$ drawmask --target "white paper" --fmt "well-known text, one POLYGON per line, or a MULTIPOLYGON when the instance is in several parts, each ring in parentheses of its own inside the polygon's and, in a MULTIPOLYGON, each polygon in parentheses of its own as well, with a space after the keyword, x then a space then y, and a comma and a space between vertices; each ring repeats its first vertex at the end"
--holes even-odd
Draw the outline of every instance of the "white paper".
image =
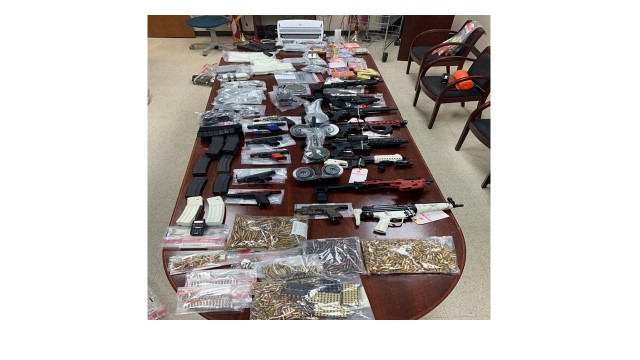
POLYGON ((449 215, 448 215, 443 211, 437 210, 439 211, 436 211, 425 213, 420 214, 413 218, 413 221, 417 224, 421 225, 422 224, 430 223, 431 222, 449 217, 449 215))
POLYGON ((364 168, 359 168, 357 169, 353 169, 350 176, 349 181, 349 183, 357 182, 361 182, 366 180, 368 172, 368 169, 364 168))

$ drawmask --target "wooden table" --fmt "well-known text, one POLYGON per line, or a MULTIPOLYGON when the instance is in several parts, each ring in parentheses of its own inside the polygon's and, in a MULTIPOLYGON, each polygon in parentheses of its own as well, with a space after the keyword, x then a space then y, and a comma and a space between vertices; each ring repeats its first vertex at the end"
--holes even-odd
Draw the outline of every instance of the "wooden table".
MULTIPOLYGON (((372 233, 377 221, 362 221, 360 227, 356 227, 353 218, 345 218, 338 222, 327 220, 309 220, 308 239, 357 236, 361 239, 420 238, 432 236, 453 236, 460 275, 424 274, 362 275, 361 279, 376 319, 418 319, 431 311, 447 297, 459 280, 465 265, 466 251, 464 236, 452 212, 447 210, 448 218, 423 225, 417 225, 410 221, 397 228, 390 227, 385 237, 372 233)), ((329 202, 342 203, 352 203, 354 208, 371 205, 438 202, 446 201, 429 170, 406 126, 393 132, 392 136, 409 139, 409 144, 400 148, 374 149, 372 154, 400 154, 411 159, 413 167, 396 169, 392 166, 380 173, 375 165, 368 165, 369 173, 368 180, 379 178, 384 180, 412 177, 424 177, 434 180, 423 192, 400 192, 396 191, 360 193, 352 192, 334 192, 329 194, 329 202)), ((285 189, 283 203, 262 208, 249 205, 226 205, 225 223, 231 230, 236 214, 267 216, 292 216, 295 204, 316 203, 315 184, 305 184, 294 180, 291 174, 295 168, 309 165, 301 163, 303 152, 300 145, 286 148, 291 151, 292 164, 264 166, 260 167, 287 167, 288 179, 285 185, 260 185, 259 188, 285 189)), ((170 224, 175 225, 186 204, 185 191, 192 178, 191 171, 195 161, 204 154, 209 145, 196 138, 170 224)), ((200 314, 208 319, 249 319, 249 313, 248 309, 238 313, 229 312, 225 313, 211 312, 200 314)), ((201 194, 205 199, 212 196, 212 187, 215 180, 217 160, 213 160, 208 171, 208 181, 201 194)), ((184 286, 185 275, 169 275, 167 271, 168 251, 162 251, 165 272, 173 288, 184 286)), ((302 108, 280 114, 268 99, 263 102, 267 107, 266 115, 283 115, 298 116, 302 108)), ((396 108, 395 103, 386 85, 378 84, 378 92, 383 93, 388 107, 396 108)), ((266 81, 268 92, 276 82, 273 75, 256 76, 251 79, 266 81)), ((215 82, 205 108, 209 110, 219 88, 219 82, 215 82)), ((251 168, 251 165, 241 165, 239 151, 232 163, 232 169, 251 168)), ((392 115, 372 117, 366 119, 402 119, 400 112, 392 115)), ((347 170, 336 183, 347 183, 351 171, 347 170)), ((368 66, 377 70, 374 60, 370 55, 365 55, 368 66)), ((463 199, 455 194, 446 194, 463 203, 463 199)), ((230 189, 250 187, 230 185, 230 189)))

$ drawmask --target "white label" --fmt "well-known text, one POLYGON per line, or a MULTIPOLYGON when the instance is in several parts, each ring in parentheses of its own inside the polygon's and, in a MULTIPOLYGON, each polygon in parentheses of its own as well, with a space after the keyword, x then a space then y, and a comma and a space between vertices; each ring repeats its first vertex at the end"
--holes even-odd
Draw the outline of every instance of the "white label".
POLYGON ((418 215, 413 218, 413 220, 415 223, 420 225, 428 223, 449 217, 444 211, 436 211, 432 212, 424 213, 418 215))
POLYGON ((297 221, 293 221, 293 224, 291 234, 301 236, 306 239, 307 238, 308 230, 308 225, 305 223, 297 221))
POLYGON ((349 183, 357 182, 361 182, 366 180, 368 172, 368 169, 364 168, 359 168, 357 169, 353 169, 350 176, 349 181, 349 183))

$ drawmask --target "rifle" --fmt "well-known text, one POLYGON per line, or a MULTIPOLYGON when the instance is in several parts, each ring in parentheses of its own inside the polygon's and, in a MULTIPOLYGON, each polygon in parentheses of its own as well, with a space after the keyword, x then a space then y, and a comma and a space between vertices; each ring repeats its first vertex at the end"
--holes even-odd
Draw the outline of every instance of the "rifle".
POLYGON ((249 140, 245 140, 245 144, 249 145, 266 144, 270 145, 271 146, 280 146, 280 141, 284 140, 282 136, 272 136, 274 137, 262 138, 255 139, 249 140))
POLYGON ((395 108, 391 108, 384 106, 386 107, 368 107, 360 108, 358 107, 342 109, 329 110, 325 112, 330 118, 330 121, 336 121, 343 117, 357 117, 359 118, 368 116, 370 114, 386 113, 397 110, 399 109, 395 108))
POLYGON ((339 210, 347 210, 349 207, 346 205, 337 205, 310 205, 304 206, 294 210, 294 214, 305 215, 326 215, 330 220, 334 221, 338 221, 344 217, 339 213, 339 210))
POLYGON ((457 204, 449 197, 446 202, 436 203, 396 205, 383 205, 365 206, 360 209, 353 209, 356 226, 359 226, 361 217, 364 219, 369 219, 374 218, 379 220, 373 231, 386 236, 387 226, 397 227, 401 226, 406 219, 415 217, 420 214, 440 210, 447 210, 458 207, 462 207, 462 204, 457 204))
POLYGON ((364 131, 371 131, 380 134, 386 135, 392 133, 394 128, 399 128, 407 124, 407 120, 373 120, 371 121, 367 121, 363 124, 353 123, 350 122, 342 124, 336 124, 340 130, 335 137, 338 138, 342 138, 349 134, 354 133, 361 133, 364 131))
POLYGON ((372 95, 363 95, 358 94, 358 95, 337 96, 325 95, 325 96, 331 105, 337 108, 342 108, 340 109, 356 107, 363 104, 370 105, 378 102, 381 100, 377 97, 372 95))
POLYGON ((281 194, 280 190, 273 191, 269 190, 270 191, 254 191, 245 193, 229 194, 225 194, 229 198, 254 199, 259 207, 265 207, 271 204, 268 197, 273 194, 281 194))
POLYGON ((274 175, 277 173, 273 170, 269 170, 269 171, 259 173, 242 177, 237 177, 237 182, 240 183, 259 182, 264 183, 264 182, 272 180, 272 175, 274 175))
POLYGON ((316 191, 317 203, 327 203, 328 199, 328 193, 334 191, 366 191, 395 190, 402 191, 423 190, 429 184, 433 182, 433 180, 422 178, 405 178, 407 179, 384 180, 375 180, 359 182, 355 182, 346 184, 326 185, 317 186, 316 191))
POLYGON ((365 80, 347 80, 339 82, 335 82, 328 84, 322 84, 324 85, 317 90, 322 91, 323 89, 336 88, 348 88, 358 86, 364 86, 368 89, 372 89, 376 88, 379 83, 383 83, 383 80, 375 79, 369 79, 365 80))
POLYGON ((331 164, 335 164, 345 168, 363 167, 367 164, 373 163, 378 165, 379 171, 384 172, 387 166, 394 165, 397 167, 411 167, 413 163, 399 154, 395 154, 393 155, 359 156, 341 156, 329 159, 324 162, 325 165, 331 164))
POLYGON ((336 148, 329 156, 334 157, 340 156, 345 152, 356 154, 370 154, 372 148, 395 148, 400 147, 404 144, 408 143, 408 140, 403 138, 374 138, 370 139, 366 136, 363 135, 359 136, 350 136, 345 139, 336 139, 327 145, 326 146, 336 148))
POLYGON ((279 126, 288 124, 285 122, 274 122, 276 123, 258 124, 249 125, 248 124, 247 129, 257 129, 253 131, 250 133, 255 135, 269 133, 279 133, 284 131, 279 127, 279 126))

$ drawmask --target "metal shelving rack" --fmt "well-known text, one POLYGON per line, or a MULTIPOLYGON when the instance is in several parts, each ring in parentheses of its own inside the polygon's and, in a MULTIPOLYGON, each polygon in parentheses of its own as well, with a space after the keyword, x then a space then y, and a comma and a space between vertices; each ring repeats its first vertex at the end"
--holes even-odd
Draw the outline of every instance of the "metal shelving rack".
POLYGON ((383 46, 382 61, 386 62, 389 53, 385 51, 392 43, 398 43, 400 37, 404 15, 353 15, 349 17, 349 30, 348 37, 350 41, 365 43, 370 43, 382 41, 383 46))

